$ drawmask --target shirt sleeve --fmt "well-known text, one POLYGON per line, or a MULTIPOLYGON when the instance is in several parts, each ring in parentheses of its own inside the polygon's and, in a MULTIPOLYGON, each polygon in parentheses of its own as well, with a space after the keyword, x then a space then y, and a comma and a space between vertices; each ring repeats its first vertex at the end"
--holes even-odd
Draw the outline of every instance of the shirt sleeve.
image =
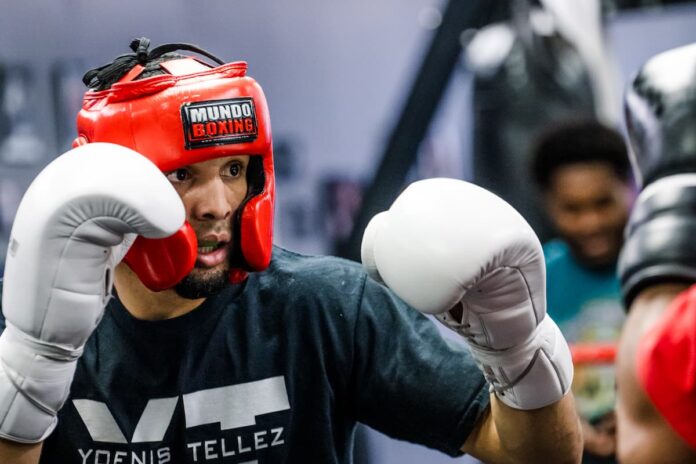
POLYGON ((371 279, 367 279, 356 321, 354 337, 354 370, 355 408, 358 420, 394 438, 405 440, 437 449, 452 456, 462 455, 460 449, 489 403, 488 387, 467 348, 443 339, 432 321, 407 305, 389 290, 371 279))

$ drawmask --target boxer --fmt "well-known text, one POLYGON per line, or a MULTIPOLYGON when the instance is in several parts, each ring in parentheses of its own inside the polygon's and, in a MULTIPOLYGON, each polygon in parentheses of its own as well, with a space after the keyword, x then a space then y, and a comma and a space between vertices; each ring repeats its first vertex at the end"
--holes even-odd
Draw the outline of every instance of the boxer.
POLYGON ((572 368, 567 344, 545 311, 543 255, 533 231, 511 207, 487 191, 459 181, 435 180, 416 184, 366 231, 365 253, 369 272, 382 278, 394 291, 373 279, 359 265, 335 258, 303 256, 272 245, 274 181, 270 120, 265 95, 241 62, 215 65, 174 51, 203 52, 182 43, 149 49, 149 41, 133 41, 131 53, 85 75, 89 87, 78 120, 76 147, 49 165, 32 184, 17 213, 3 287, 4 331, 0 337, 0 460, 21 463, 173 462, 351 463, 353 430, 358 420, 399 439, 416 442, 456 456, 466 452, 491 462, 579 462, 581 439, 570 387, 572 368), (471 351, 445 343, 430 320, 406 304, 437 316, 469 341, 471 351), (418 231, 418 222, 430 223, 430 228, 418 231))

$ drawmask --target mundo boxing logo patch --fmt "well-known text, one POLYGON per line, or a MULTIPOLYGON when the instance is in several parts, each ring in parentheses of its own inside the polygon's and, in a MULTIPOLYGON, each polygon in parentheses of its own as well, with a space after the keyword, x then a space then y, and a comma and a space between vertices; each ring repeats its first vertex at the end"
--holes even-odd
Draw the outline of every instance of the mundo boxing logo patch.
POLYGON ((257 136, 257 122, 253 98, 234 98, 236 99, 219 100, 185 103, 181 108, 181 113, 187 149, 199 148, 216 145, 232 144, 248 142, 255 140, 257 136))

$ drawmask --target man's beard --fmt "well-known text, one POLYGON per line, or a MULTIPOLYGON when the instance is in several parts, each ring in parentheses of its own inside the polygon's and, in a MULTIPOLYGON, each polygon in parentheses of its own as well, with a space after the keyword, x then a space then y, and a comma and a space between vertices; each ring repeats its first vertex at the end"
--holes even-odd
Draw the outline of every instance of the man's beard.
POLYGON ((207 270, 204 275, 195 271, 201 268, 196 268, 174 287, 175 292, 181 297, 189 299, 196 299, 207 298, 220 292, 229 284, 228 280, 230 269, 229 263, 221 269, 207 270))

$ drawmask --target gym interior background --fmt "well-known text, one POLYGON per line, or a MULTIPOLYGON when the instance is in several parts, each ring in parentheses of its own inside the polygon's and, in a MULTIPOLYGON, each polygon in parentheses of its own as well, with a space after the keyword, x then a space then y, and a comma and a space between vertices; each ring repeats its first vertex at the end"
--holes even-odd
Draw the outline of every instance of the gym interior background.
MULTIPOLYGON (((424 177, 445 176, 472 180, 499 193, 525 214, 542 238, 550 234, 539 214, 524 167, 529 131, 560 115, 589 111, 620 128, 622 86, 643 61, 658 52, 696 40, 696 2, 604 0, 601 23, 591 17, 548 8, 557 1, 431 0, 296 0, 291 2, 212 0, 197 1, 167 0, 94 2, 87 0, 34 0, 30 2, 4 2, 0 11, 0 275, 13 217, 22 194, 38 171, 57 155, 69 149, 74 135, 74 121, 84 88, 80 78, 84 71, 127 51, 131 38, 147 35, 155 45, 167 42, 194 42, 227 61, 248 60, 250 72, 264 87, 271 108, 277 173, 276 243, 304 253, 335 253, 354 259, 362 223, 372 214, 387 206, 406 182, 424 177)), ((453 462, 443 455, 362 429, 355 462, 390 464, 453 462)))

